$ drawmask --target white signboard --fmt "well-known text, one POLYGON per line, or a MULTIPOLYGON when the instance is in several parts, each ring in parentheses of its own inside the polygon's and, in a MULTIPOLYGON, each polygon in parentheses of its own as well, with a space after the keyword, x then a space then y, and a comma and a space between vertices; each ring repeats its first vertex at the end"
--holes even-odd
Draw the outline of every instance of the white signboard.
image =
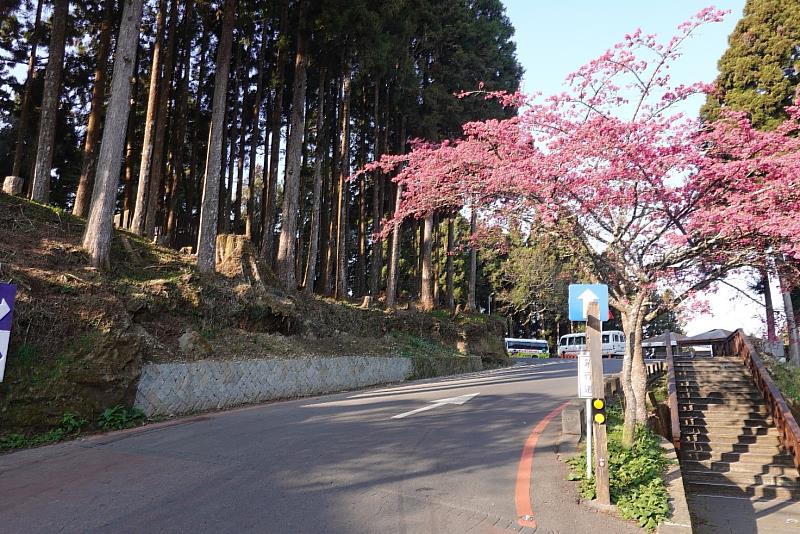
POLYGON ((590 399, 593 398, 592 389, 592 378, 590 356, 589 351, 583 351, 578 353, 578 397, 590 399))

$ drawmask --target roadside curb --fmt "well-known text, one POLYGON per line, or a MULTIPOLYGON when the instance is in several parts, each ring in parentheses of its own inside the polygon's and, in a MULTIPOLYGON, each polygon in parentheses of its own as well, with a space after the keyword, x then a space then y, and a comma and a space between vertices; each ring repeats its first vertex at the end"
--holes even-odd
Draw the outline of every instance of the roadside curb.
POLYGON ((656 534, 686 534, 694 532, 685 492, 680 466, 675 448, 671 442, 660 436, 660 444, 666 455, 673 463, 668 467, 664 477, 664 482, 669 494, 670 518, 658 526, 656 530, 656 534))

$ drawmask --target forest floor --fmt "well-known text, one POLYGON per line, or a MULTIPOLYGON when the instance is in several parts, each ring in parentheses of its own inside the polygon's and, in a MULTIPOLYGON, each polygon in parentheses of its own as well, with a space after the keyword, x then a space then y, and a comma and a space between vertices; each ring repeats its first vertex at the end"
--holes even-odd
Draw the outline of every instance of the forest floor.
POLYGON ((112 270, 105 273, 92 268, 80 244, 85 221, 59 210, 0 193, 0 280, 16 284, 18 289, 5 381, 0 386, 0 432, 42 430, 57 424, 66 412, 93 420, 99 412, 114 405, 131 405, 142 364, 204 359, 287 358, 302 356, 397 355, 420 358, 480 356, 489 367, 506 363, 501 321, 480 315, 450 317, 444 312, 424 313, 412 309, 387 312, 380 309, 361 309, 358 304, 281 291, 251 260, 251 272, 242 257, 223 259, 222 273, 204 277, 195 270, 193 256, 155 245, 130 233, 116 231, 112 248, 112 270), (181 348, 180 338, 193 335, 191 346, 181 348))

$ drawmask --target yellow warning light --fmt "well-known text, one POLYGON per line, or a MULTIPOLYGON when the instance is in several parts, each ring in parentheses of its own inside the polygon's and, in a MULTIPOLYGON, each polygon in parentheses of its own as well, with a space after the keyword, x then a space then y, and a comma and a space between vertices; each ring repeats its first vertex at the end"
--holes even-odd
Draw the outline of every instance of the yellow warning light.
POLYGON ((606 419, 605 415, 601 413, 598 413, 594 415, 594 422, 598 424, 604 424, 606 419))
POLYGON ((594 399, 593 402, 593 407, 598 410, 600 410, 604 408, 605 407, 605 403, 603 399, 594 399))

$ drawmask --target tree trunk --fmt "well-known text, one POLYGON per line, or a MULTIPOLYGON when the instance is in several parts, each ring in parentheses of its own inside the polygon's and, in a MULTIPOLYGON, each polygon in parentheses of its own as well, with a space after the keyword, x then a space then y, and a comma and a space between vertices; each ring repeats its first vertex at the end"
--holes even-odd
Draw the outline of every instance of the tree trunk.
MULTIPOLYGON (((264 99, 264 75, 266 68, 266 54, 268 43, 270 26, 265 19, 262 24, 261 44, 257 61, 257 78, 256 93, 254 99, 251 132, 250 155, 248 173, 248 192, 245 225, 245 234, 248 239, 253 239, 254 211, 255 203, 254 198, 256 174, 255 174, 257 150, 261 110, 264 99)), ((264 164, 266 167, 267 160, 265 152, 264 164)))
POLYGON ((166 0, 159 0, 156 17, 155 40, 153 46, 148 101, 145 123, 145 128, 141 156, 135 206, 131 227, 131 231, 138 235, 144 235, 146 228, 147 201, 149 197, 149 189, 152 170, 154 142, 157 127, 156 118, 159 101, 158 96, 160 74, 162 59, 161 59, 163 43, 164 22, 166 7, 166 0))
POLYGON ((145 224, 145 235, 151 238, 155 236, 155 230, 159 208, 163 198, 162 194, 166 147, 166 135, 168 127, 168 106, 171 86, 174 74, 174 57, 177 21, 177 8, 178 0, 172 0, 170 10, 166 42, 163 57, 163 69, 158 85, 158 108, 156 114, 156 130, 154 138, 151 169, 151 174, 149 179, 148 194, 146 201, 145 224))
POLYGON ((775 314, 771 291, 769 276, 766 267, 759 268, 759 273, 763 290, 765 307, 767 334, 767 341, 773 341, 777 340, 775 319, 775 314))
POLYGON ((303 8, 301 4, 301 17, 295 63, 291 121, 286 157, 286 170, 284 178, 284 193, 277 263, 277 272, 280 282, 289 290, 297 290, 296 269, 296 238, 298 226, 299 196, 301 181, 302 153, 305 125, 305 111, 307 64, 307 56, 306 52, 307 38, 302 19, 303 8))
POLYGON ((455 308, 454 295, 454 261, 453 254, 455 238, 454 223, 454 218, 452 215, 448 217, 447 226, 447 232, 448 230, 446 247, 447 252, 446 263, 446 290, 447 306, 451 313, 453 313, 455 308))
POLYGON ((627 309, 621 311, 624 332, 626 343, 621 376, 621 380, 625 403, 623 434, 623 446, 630 447, 634 444, 636 426, 643 414, 646 421, 646 413, 645 394, 641 382, 641 375, 643 371, 643 365, 641 343, 644 312, 643 297, 638 295, 630 302, 627 309))
POLYGON ((401 223, 397 219, 402 197, 402 186, 398 184, 397 187, 395 203, 395 218, 393 225, 391 247, 391 254, 389 264, 389 270, 387 282, 386 297, 386 309, 393 309, 396 305, 400 247, 401 231, 401 223))
POLYGON ((119 180, 122 154, 130 106, 131 79, 138 41, 143 4, 143 0, 125 0, 119 34, 117 40, 112 79, 111 92, 101 144, 90 211, 83 239, 83 245, 90 255, 92 264, 98 268, 110 268, 110 253, 114 210, 119 180))
POLYGON ((34 79, 36 71, 36 58, 40 31, 43 0, 38 0, 37 5, 33 29, 31 37, 26 79, 25 85, 21 102, 21 106, 19 120, 17 126, 17 137, 12 168, 12 176, 20 176, 23 160, 28 148, 28 137, 27 133, 28 127, 29 117, 32 105, 32 92, 34 79))
POLYGON ((113 23, 114 0, 105 0, 103 19, 100 28, 91 103, 91 109, 88 119, 84 146, 82 167, 73 208, 73 214, 84 218, 88 213, 93 185, 93 181, 96 164, 97 144, 99 140, 105 95, 106 75, 110 51, 111 35, 113 23))
POLYGON ((316 269, 319 247, 321 205, 323 186, 323 180, 322 165, 325 153, 324 119, 325 77, 325 69, 321 67, 319 75, 318 106, 316 120, 315 156, 313 176, 314 178, 308 256, 303 283, 303 291, 310 295, 313 291, 314 281, 316 277, 316 269))
MULTIPOLYGON (((233 232, 238 233, 240 228, 241 218, 242 192, 244 181, 244 163, 246 147, 246 120, 250 118, 245 113, 249 106, 248 89, 244 85, 243 90, 245 91, 242 102, 241 121, 239 136, 237 163, 237 169, 236 190, 232 205, 233 217, 233 232)), ((246 77, 247 68, 244 72, 246 77)))
POLYGON ((69 0, 55 0, 53 5, 52 26, 48 61, 45 76, 40 118, 35 167, 33 179, 31 199, 38 202, 47 202, 49 197, 53 155, 55 146, 55 133, 60 96, 61 81, 63 68, 67 21, 69 14, 69 0))
MULTIPOLYGON (((275 71, 275 89, 271 121, 269 172, 268 180, 264 184, 262 199, 263 206, 262 215, 262 233, 261 256, 268 268, 272 268, 275 246, 275 240, 274 231, 277 193, 276 189, 280 156, 281 124, 283 100, 285 65, 288 53, 286 39, 278 39, 278 53, 275 71)), ((284 0, 281 14, 280 29, 280 36, 288 36, 288 2, 284 0)))
POLYGON ((795 366, 800 366, 800 337, 798 334, 797 325, 791 295, 791 289, 788 285, 785 278, 781 273, 783 261, 780 257, 776 261, 776 269, 784 306, 784 310, 786 317, 787 332, 789 341, 789 350, 788 361, 795 366))
POLYGON ((191 130, 191 161, 190 176, 192 197, 187 199, 187 211, 191 220, 191 232, 189 237, 192 242, 196 242, 199 225, 199 210, 194 210, 196 203, 200 202, 201 179, 199 171, 200 159, 200 137, 199 132, 202 119, 202 89, 205 85, 207 62, 206 58, 208 49, 209 34, 206 30, 204 21, 201 17, 201 35, 200 52, 198 64, 197 89, 193 114, 193 126, 191 130))
POLYGON ((644 310, 638 314, 638 320, 635 327, 634 336, 634 345, 633 358, 631 366, 631 382, 636 403, 635 405, 636 423, 640 425, 646 425, 647 420, 646 401, 646 370, 643 357, 643 349, 642 345, 643 337, 644 310))
POLYGON ((336 282, 334 295, 336 299, 346 299, 348 295, 347 278, 347 222, 348 184, 347 180, 350 168, 349 140, 350 130, 349 125, 350 113, 351 79, 350 66, 348 62, 345 68, 342 83, 341 125, 340 130, 341 136, 339 145, 340 153, 338 176, 337 234, 336 245, 336 282))
POLYGON ((198 269, 205 273, 214 272, 215 266, 217 224, 219 201, 219 189, 221 165, 221 153, 224 130, 224 121, 227 87, 229 74, 233 27, 235 19, 236 0, 225 0, 223 22, 217 53, 212 115, 208 148, 197 250, 198 269))
MULTIPOLYGON (((467 307, 466 308, 468 312, 476 312, 476 289, 477 267, 477 250, 475 245, 472 243, 470 244, 469 263, 468 293, 467 307)), ((470 225, 470 238, 473 239, 477 230, 477 213, 476 208, 471 206, 470 225)))
POLYGON ((175 143, 173 151, 174 157, 174 167, 169 188, 166 224, 166 239, 170 246, 174 246, 178 219, 177 210, 177 204, 179 184, 185 180, 184 169, 184 151, 186 127, 186 122, 188 115, 188 88, 191 71, 191 27, 193 7, 193 0, 187 0, 186 3, 183 23, 183 44, 184 54, 182 72, 176 95, 176 112, 173 117, 175 143))
POLYGON ((429 213, 425 216, 420 249, 422 260, 420 294, 420 306, 422 310, 429 311, 433 309, 434 305, 434 301, 432 285, 432 238, 434 221, 434 217, 433 213, 429 213))
MULTIPOLYGON (((375 237, 381 232, 381 227, 383 212, 384 178, 383 173, 377 170, 374 173, 374 179, 372 205, 372 231, 373 235, 372 242, 370 275, 369 294, 375 299, 379 295, 381 277, 383 248, 382 241, 375 237)), ((380 122, 380 94, 381 82, 379 78, 375 83, 374 94, 374 145, 373 156, 376 161, 382 156, 382 148, 380 140, 381 129, 380 122)))
POLYGON ((123 178, 124 183, 122 209, 121 226, 126 229, 130 228, 132 217, 132 212, 135 200, 134 184, 135 166, 135 147, 136 123, 135 119, 136 111, 136 103, 138 99, 139 89, 139 81, 137 76, 140 58, 141 57, 138 40, 137 38, 133 71, 132 90, 130 99, 131 105, 129 111, 126 137, 125 156, 125 166, 123 178))

